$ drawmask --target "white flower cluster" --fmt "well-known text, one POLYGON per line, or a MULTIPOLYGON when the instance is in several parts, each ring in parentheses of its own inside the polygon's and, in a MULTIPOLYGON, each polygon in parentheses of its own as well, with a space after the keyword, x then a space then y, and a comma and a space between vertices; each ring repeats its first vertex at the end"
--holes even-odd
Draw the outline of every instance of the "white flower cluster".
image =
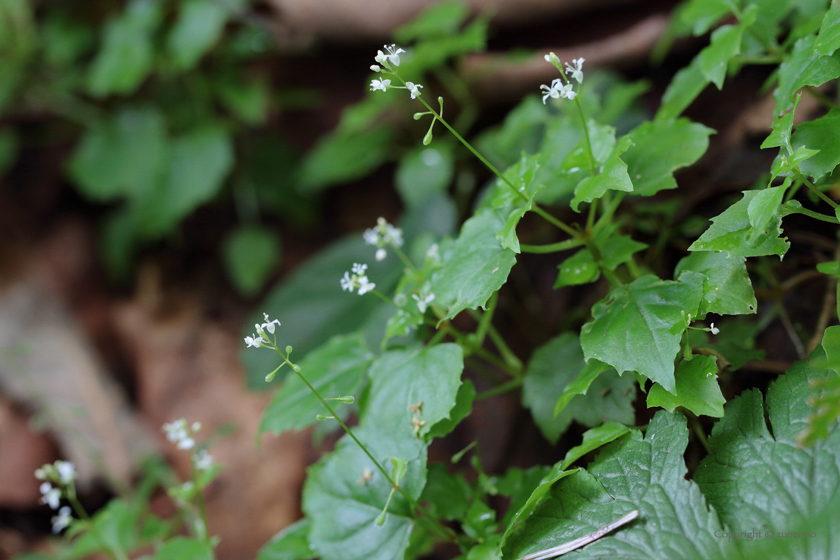
POLYGON ((164 424, 162 428, 165 433, 167 438, 170 442, 175 443, 178 449, 187 450, 192 449, 195 445, 195 441, 192 436, 202 428, 200 422, 195 422, 188 428, 186 419, 182 418, 171 423, 164 424))
POLYGON ((59 508, 61 498, 64 497, 64 489, 72 485, 75 479, 75 468, 73 464, 67 461, 57 461, 52 464, 46 464, 35 471, 35 478, 45 481, 40 485, 41 498, 40 503, 47 504, 54 510, 58 510, 58 515, 52 518, 53 532, 57 533, 66 528, 72 520, 72 510, 67 505, 59 508))
POLYGON ((358 295, 363 295, 375 288, 375 284, 369 281, 365 273, 368 268, 366 264, 354 263, 352 270, 352 276, 349 272, 345 272, 344 277, 340 280, 340 284, 343 290, 352 292, 358 290, 358 295))
POLYGON ((363 235, 366 244, 378 247, 375 257, 377 261, 381 261, 387 256, 386 245, 390 245, 397 248, 401 247, 404 243, 401 229, 395 227, 387 222, 383 217, 377 218, 377 226, 366 230, 363 235))
POLYGON ((263 313, 266 322, 262 324, 255 324, 256 333, 254 335, 243 338, 248 347, 260 347, 262 343, 268 342, 268 338, 266 334, 266 330, 269 334, 274 334, 276 327, 274 325, 281 326, 280 320, 270 320, 267 313, 263 313))
MULTIPOLYGON (((549 97, 554 99, 565 98, 572 100, 578 95, 574 90, 571 81, 564 83, 562 79, 558 78, 551 81, 551 86, 541 85, 541 89, 545 91, 543 98, 544 105, 549 97)), ((574 59, 572 64, 566 63, 566 67, 565 72, 571 75, 578 83, 582 83, 583 79, 582 65, 585 59, 584 58, 574 59)), ((559 60, 554 53, 550 53, 544 57, 546 61, 559 66, 559 60)))
MULTIPOLYGON (((406 52, 401 48, 398 47, 394 44, 384 46, 385 52, 379 49, 374 61, 378 62, 370 67, 374 72, 380 72, 396 74, 396 69, 400 64, 400 59, 399 54, 406 52)), ((391 86, 391 79, 372 79, 370 86, 371 91, 385 91, 389 88, 394 87, 401 89, 408 89, 411 95, 411 99, 415 99, 421 95, 420 89, 422 85, 411 82, 405 82, 405 87, 401 86, 391 86)))

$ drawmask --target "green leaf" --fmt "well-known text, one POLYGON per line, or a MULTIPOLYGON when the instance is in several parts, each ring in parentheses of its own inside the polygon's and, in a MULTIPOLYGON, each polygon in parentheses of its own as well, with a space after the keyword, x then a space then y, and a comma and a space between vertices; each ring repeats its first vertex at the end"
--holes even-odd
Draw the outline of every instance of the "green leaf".
POLYGON ((553 288, 558 289, 566 286, 575 285, 581 285, 596 281, 600 276, 600 269, 594 259, 594 257, 588 249, 582 249, 558 265, 559 273, 553 288))
POLYGON ((123 196, 138 197, 154 190, 168 164, 167 153, 171 150, 163 116, 157 108, 149 107, 123 108, 114 112, 112 117, 96 124, 84 134, 70 161, 69 172, 72 179, 86 196, 98 201, 109 201, 123 196))
POLYGON ((412 207, 422 203, 432 194, 444 192, 451 182, 454 174, 454 157, 452 146, 439 141, 434 147, 425 147, 414 150, 401 159, 396 174, 396 187, 406 205, 412 207))
POLYGON ((188 70, 193 68, 204 54, 214 46, 220 38, 228 19, 229 13, 228 9, 220 2, 208 0, 185 0, 181 5, 178 17, 168 37, 168 48, 170 59, 175 67, 180 70, 188 70))
POLYGON ((561 468, 565 470, 569 468, 576 461, 587 454, 611 442, 629 432, 630 429, 625 425, 615 422, 606 422, 600 426, 587 430, 583 435, 583 440, 581 444, 569 450, 561 463, 561 468))
POLYGON ((674 361, 680 349, 681 336, 684 329, 683 314, 696 316, 702 294, 702 275, 686 272, 680 278, 679 282, 661 280, 651 275, 644 276, 627 285, 614 288, 606 298, 592 308, 593 320, 584 325, 581 334, 581 343, 586 361, 594 358, 612 366, 620 373, 627 371, 635 371, 671 391, 675 390, 674 373, 674 361))
MULTIPOLYGON (((326 398, 342 396, 353 396, 360 386, 368 367, 373 360, 373 356, 367 348, 361 332, 347 335, 339 335, 332 338, 324 345, 306 355, 305 359, 300 362, 301 372, 319 393, 326 398)), ((264 412, 260 427, 260 433, 271 430, 276 436, 289 429, 301 430, 315 423, 317 414, 326 414, 323 405, 297 375, 289 375, 264 412)), ((334 406, 340 407, 345 405, 333 403, 334 406)))
POLYGON ((780 64, 779 71, 779 82, 773 96, 776 102, 776 114, 780 114, 790 109, 793 105, 792 97, 798 89, 808 86, 818 86, 840 76, 840 57, 830 56, 821 56, 815 52, 816 36, 810 35, 796 41, 790 57, 780 64))
POLYGON ((721 252, 696 251, 683 258, 676 267, 674 277, 679 278, 684 271, 693 271, 704 275, 703 294, 697 318, 703 318, 708 312, 723 315, 732 315, 756 313, 757 304, 753 288, 747 271, 744 257, 733 257, 721 252))
POLYGON ((503 477, 495 483, 499 494, 510 498, 510 504, 501 523, 507 526, 512 518, 525 503, 543 479, 551 471, 549 466, 538 465, 525 470, 515 467, 509 468, 503 477))
MULTIPOLYGON (((593 240, 601 253, 603 264, 610 270, 615 270, 618 266, 631 260, 633 254, 646 248, 646 244, 634 240, 626 235, 617 235, 605 229, 593 240)), ((582 249, 558 266, 559 274, 553 289, 557 289, 569 285, 576 285, 588 283, 597 280, 600 276, 600 270, 589 249, 582 249)))
POLYGON ((105 552, 116 549, 130 551, 134 550, 138 545, 138 539, 137 530, 143 507, 136 503, 131 503, 123 499, 113 499, 93 516, 93 529, 72 542, 71 556, 77 558, 87 557, 97 552, 105 552))
POLYGON ((155 560, 214 560, 213 548, 208 542, 191 538, 176 536, 167 541, 157 552, 154 557, 155 560))
POLYGON ((781 238, 781 219, 778 213, 772 217, 765 230, 757 232, 750 226, 749 211, 749 206, 753 199, 760 191, 744 191, 742 199, 731 206, 721 214, 711 220, 713 224, 689 247, 689 251, 726 251, 731 257, 750 257, 770 255, 778 255, 781 259, 787 251, 790 245, 786 238, 781 238))
POLYGON ((729 59, 741 53, 741 42, 744 29, 743 25, 723 25, 712 32, 710 44, 699 53, 699 67, 705 79, 714 83, 720 91, 722 87, 729 59))
MULTIPOLYGON (((431 426, 449 415, 454 404, 463 365, 461 347, 455 344, 443 344, 421 350, 386 352, 369 369, 371 384, 368 396, 362 408, 360 426, 353 431, 381 465, 392 456, 402 459, 407 465, 407 474, 399 486, 414 499, 419 498, 426 481, 426 447, 421 437, 431 426)), ((388 560, 401 557, 408 545, 413 523, 409 505, 401 493, 394 493, 383 525, 375 524, 391 492, 391 486, 369 458, 353 440, 346 436, 340 440, 334 453, 325 457, 310 469, 304 488, 303 508, 311 523, 310 543, 321 560, 388 560)))
POLYGON ((634 186, 628 174, 628 167, 619 156, 629 149, 632 143, 629 138, 623 137, 604 164, 603 170, 597 175, 588 177, 579 183, 575 189, 571 205, 572 209, 577 213, 580 202, 591 202, 602 197, 609 190, 614 190, 626 192, 633 192, 634 186))
POLYGON ((567 384, 555 404, 553 414, 555 418, 560 414, 574 397, 578 395, 586 395, 590 386, 601 373, 611 368, 607 365, 594 359, 586 362, 577 378, 567 384))
POLYGON ((837 132, 840 121, 840 109, 835 108, 819 119, 802 123, 796 127, 791 139, 791 143, 795 151, 803 146, 820 152, 801 162, 799 166, 803 173, 818 179, 827 173, 831 173, 840 162, 840 137, 837 132))
POLYGON ((781 115, 775 115, 771 126, 772 130, 771 134, 764 140, 760 147, 763 149, 773 147, 781 147, 793 152, 791 145, 791 133, 795 112, 801 97, 801 93, 797 93, 791 110, 781 115))
POLYGON ((678 366, 675 374, 676 380, 676 391, 673 395, 658 384, 654 384, 648 393, 647 402, 647 407, 661 407, 672 413, 677 406, 682 406, 697 415, 703 415, 721 418, 724 411, 723 406, 726 401, 721 392, 717 379, 718 370, 715 357, 711 356, 694 355, 690 361, 682 360, 678 366))
MULTIPOLYGON (((765 404, 760 392, 755 389, 744 392, 726 405, 724 418, 716 425, 709 440, 712 454, 704 459, 694 474, 695 480, 724 523, 733 528, 759 528, 763 531, 783 532, 814 527, 825 517, 836 519, 838 485, 840 481, 840 430, 835 422, 827 438, 808 448, 799 448, 797 436, 806 425, 811 409, 807 402, 811 394, 808 384, 827 377, 829 372, 814 370, 803 362, 797 362, 788 372, 770 385, 765 404), (769 430, 765 415, 769 418, 769 430)), ((776 544, 789 549, 772 554, 774 558, 835 558, 840 556, 840 543, 830 531, 817 531, 805 538, 775 539, 776 544)))
POLYGON ((440 320, 445 320, 453 317, 463 310, 484 307, 489 297, 504 284, 515 261, 515 254, 512 250, 503 248, 495 235, 504 225, 496 213, 489 211, 482 211, 465 222, 458 238, 442 243, 440 249, 443 265, 432 277, 432 290, 436 297, 436 302, 446 309, 446 315, 440 320))
POLYGON ((770 187, 760 191, 756 194, 748 204, 747 211, 750 224, 753 230, 748 240, 752 242, 758 231, 759 232, 763 231, 770 223, 773 218, 779 216, 784 195, 790 183, 789 181, 778 187, 770 187))
POLYGON ((667 122, 676 119, 696 98, 707 86, 709 82, 705 77, 700 67, 699 57, 695 57, 691 64, 678 71, 664 93, 660 107, 656 114, 654 122, 667 122))
POLYGON ((760 326, 753 321, 749 321, 745 318, 723 321, 718 326, 720 332, 717 336, 718 343, 709 346, 721 353, 730 364, 732 371, 736 370, 751 360, 764 358, 764 350, 755 350, 755 339, 760 331, 760 326))
POLYGON ((308 542, 308 537, 310 529, 310 522, 306 519, 302 519, 288 526, 276 535, 264 546, 260 550, 255 560, 308 560, 314 557, 314 553, 310 550, 308 542))
POLYGON ((426 436, 437 423, 448 418, 456 402, 463 362, 462 349, 458 344, 446 343, 416 351, 393 351, 382 354, 370 368, 369 376, 374 384, 362 412, 365 425, 377 426, 383 430, 388 430, 392 437, 400 436, 413 438, 426 436))
POLYGON ((613 558, 660 560, 707 558, 721 559, 738 557, 732 543, 717 536, 724 529, 715 512, 709 509, 697 485, 685 479, 687 471, 682 457, 689 438, 685 417, 661 411, 652 420, 644 436, 636 429, 605 447, 587 472, 581 470, 558 481, 516 534, 507 538, 502 549, 504 559, 513 559, 558 545, 595 531, 634 510, 640 510, 639 518, 577 551, 575 557, 580 559, 613 558))
POLYGON ((684 9, 680 11, 679 15, 683 22, 691 25, 694 36, 703 35, 718 21, 733 10, 730 4, 724 0, 690 0, 686 5, 684 9))
POLYGON ((252 125, 262 124, 266 120, 270 106, 272 93, 267 80, 259 78, 249 79, 239 76, 231 76, 230 78, 216 83, 215 91, 219 98, 231 113, 246 123, 252 125))
POLYGON ((673 176, 674 171, 694 163, 707 151, 709 141, 707 137, 715 131, 707 127, 684 118, 680 118, 672 121, 656 121, 643 123, 630 132, 628 136, 633 144, 622 157, 627 164, 629 176, 633 184, 635 194, 643 196, 651 196, 662 190, 677 188, 677 183, 673 176))
MULTIPOLYGON (((807 428, 797 436, 802 446, 809 446, 828 437, 840 414, 840 375, 830 375, 825 378, 810 384, 812 393, 808 400, 812 408, 812 412, 808 420, 807 428)), ((825 361, 821 360, 821 356, 816 352, 809 358, 809 365, 832 370, 836 374, 840 373, 840 326, 832 326, 825 330, 821 347, 825 355, 825 361)))
MULTIPOLYGON (((262 311, 292 327, 278 336, 279 346, 292 345, 296 355, 303 356, 335 335, 356 330, 365 331, 368 344, 378 344, 384 331, 384 320, 380 321, 379 317, 383 311, 390 313, 392 307, 374 297, 350 294, 341 290, 339 280, 354 262, 369 263, 368 276, 378 289, 386 293, 395 285, 401 272, 399 260, 389 259, 379 262, 373 261, 373 249, 365 244, 360 235, 353 235, 330 245, 310 260, 299 266, 291 277, 274 289, 259 307, 258 312, 248 322, 243 336, 252 334, 251 324, 262 321, 262 311)), ((255 389, 266 389, 265 376, 278 366, 278 355, 265 350, 243 348, 243 357, 247 375, 248 386, 255 389)))
POLYGON ((104 29, 103 44, 92 65, 88 79, 88 90, 93 96, 102 97, 111 94, 131 94, 149 74, 153 66, 153 47, 152 36, 161 22, 163 14, 162 5, 159 0, 131 0, 122 14, 108 21, 104 29))
POLYGON ((388 159, 392 153, 394 144, 394 130, 387 126, 378 126, 368 130, 351 133, 338 130, 322 139, 306 156, 301 165, 298 180, 302 192, 315 192, 336 184, 346 182, 363 177, 378 167, 388 159))
POLYGON ((635 397, 634 382, 628 378, 620 378, 614 371, 598 377, 591 391, 574 398, 558 417, 554 415, 555 404, 568 385, 579 377, 585 365, 578 337, 568 332, 553 339, 538 349, 529 361, 523 383, 522 405, 530 409, 535 421, 543 434, 552 444, 556 444, 561 434, 566 430, 573 420, 590 427, 612 420, 627 424, 633 423, 634 413, 632 402, 635 397))
MULTIPOLYGON (((526 96, 523 101, 508 113, 502 125, 493 128, 481 134, 476 142, 477 149, 496 166, 501 168, 509 166, 517 162, 521 157, 522 153, 533 154, 540 150, 540 145, 546 123, 549 122, 549 110, 540 100, 538 96, 526 96)), ((582 136, 581 131, 577 138, 582 136)))
POLYGON ((407 43, 419 39, 456 34, 469 15, 469 11, 466 5, 457 1, 445 1, 431 5, 423 11, 408 23, 398 28, 394 33, 394 39, 400 43, 407 43))
POLYGON ((259 226, 244 226, 230 232, 224 242, 223 251, 224 260, 229 277, 239 292, 246 296, 252 296, 261 290, 277 265, 281 254, 280 240, 272 231, 259 226))
POLYGON ((469 507, 471 496, 471 489, 469 484, 462 474, 450 474, 443 463, 434 463, 428 466, 428 480, 421 496, 421 501, 429 504, 431 511, 447 521, 463 519, 469 507))
POLYGON ((814 46, 815 52, 821 56, 831 56, 840 46, 840 5, 832 1, 824 17, 816 40, 814 46))
POLYGON ((171 149, 171 158, 167 175, 160 188, 153 192, 145 193, 138 218, 138 225, 145 235, 153 238, 166 234, 176 227, 178 222, 194 211, 199 206, 214 198, 224 183, 233 166, 234 160, 234 152, 232 140, 227 132, 219 126, 203 126, 174 139, 171 149))
POLYGON ((434 424, 426 435, 426 441, 430 442, 434 438, 444 437, 453 431, 458 424, 471 414, 472 410, 472 406, 476 393, 475 387, 471 380, 465 379, 458 390, 454 407, 451 409, 449 417, 442 420, 434 424))

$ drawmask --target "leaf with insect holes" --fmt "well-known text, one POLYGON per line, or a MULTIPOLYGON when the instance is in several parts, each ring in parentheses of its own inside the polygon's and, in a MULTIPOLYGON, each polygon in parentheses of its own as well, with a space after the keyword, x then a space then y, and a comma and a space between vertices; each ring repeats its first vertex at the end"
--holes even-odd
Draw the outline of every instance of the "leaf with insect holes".
POLYGON ((713 224, 689 247, 689 251, 724 251, 734 257, 750 257, 770 255, 784 256, 790 245, 786 238, 781 238, 781 218, 779 212, 773 215, 764 230, 756 232, 750 224, 749 206, 753 199, 758 195, 760 191, 744 191, 742 199, 731 206, 721 214, 711 220, 713 224))
POLYGON ((722 252, 694 251, 677 264, 674 275, 678 280, 683 271, 693 271, 704 275, 703 294, 697 318, 702 318, 708 313, 727 315, 747 314, 756 313, 757 303, 745 262, 745 258, 730 256, 722 252))

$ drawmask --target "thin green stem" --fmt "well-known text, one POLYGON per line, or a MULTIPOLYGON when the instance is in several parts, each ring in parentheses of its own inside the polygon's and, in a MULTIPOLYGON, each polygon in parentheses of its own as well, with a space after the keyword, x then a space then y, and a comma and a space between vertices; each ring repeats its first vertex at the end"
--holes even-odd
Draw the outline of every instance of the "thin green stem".
POLYGON ((99 542, 105 552, 112 558, 116 560, 129 560, 125 552, 118 548, 111 548, 103 538, 95 524, 76 496, 75 488, 72 484, 67 487, 67 498, 76 514, 83 520, 87 522, 91 528, 91 532, 99 542))
POLYGON ((472 353, 489 363, 497 367, 512 377, 517 378, 522 376, 521 372, 516 370, 506 362, 481 347, 474 346, 471 348, 472 353))
POLYGON ((803 182, 806 186, 820 198, 834 209, 838 208, 838 204, 830 198, 817 187, 809 180, 798 170, 796 170, 797 178, 803 182))
POLYGON ((840 224, 840 221, 835 217, 819 213, 803 208, 787 208, 781 212, 782 217, 793 214, 802 214, 818 220, 834 224, 840 224))
POLYGON ((492 328, 491 322, 498 302, 498 292, 494 292, 487 305, 487 309, 483 312, 478 320, 478 327, 475 334, 476 338, 476 345, 482 345, 487 333, 488 329, 492 328))
POLYGON ((588 127, 582 107, 578 96, 575 96, 574 102, 575 101, 582 124, 587 150, 587 154, 591 175, 593 176, 597 175, 597 169, 596 171, 595 161, 589 134, 588 127))
POLYGON ((543 254, 548 253, 559 252, 578 247, 584 244, 582 240, 577 238, 573 238, 560 242, 543 245, 534 245, 520 244, 520 248, 521 252, 526 253, 543 254))
POLYGON ((504 340, 503 338, 493 325, 489 325, 489 335, 491 340, 499 351, 502 357, 507 364, 514 369, 519 377, 523 375, 522 371, 523 365, 521 361, 512 351, 504 340))
POLYGON ((708 441, 708 439, 697 417, 692 414, 687 414, 688 417, 694 431, 694 432, 701 444, 709 455, 712 455, 712 450, 708 441))
POLYGON ((191 466, 191 477, 196 489, 196 504, 203 526, 203 534, 199 537, 210 545, 209 525, 204 496, 203 489, 198 486, 198 472, 195 466, 195 462, 191 454, 190 460, 191 466))
POLYGON ((591 234, 595 220, 596 213, 597 207, 597 202, 593 201, 590 204, 586 225, 586 231, 591 234))
POLYGON ((412 273, 417 272, 413 264, 407 256, 402 250, 401 248, 392 243, 391 246, 394 250, 403 263, 412 273))
POLYGON ((293 364, 275 346, 275 349, 285 362, 289 364, 301 380, 310 390, 328 411, 333 418, 339 423, 344 430, 355 442, 363 451, 383 475, 389 483, 391 487, 400 492, 412 507, 414 509, 422 514, 431 524, 434 528, 444 539, 455 543, 459 542, 457 536, 453 530, 443 525, 435 518, 430 515, 427 510, 420 505, 416 500, 394 481, 385 469, 353 432, 337 414, 329 404, 309 382, 300 370, 300 367, 293 364))
POLYGON ((479 393, 475 396, 474 400, 481 400, 495 396, 502 393, 516 389, 522 385, 522 378, 516 378, 483 392, 479 393))
POLYGON ((574 238, 581 238, 582 236, 581 232, 579 232, 553 216, 538 206, 535 202, 532 206, 532 210, 553 225, 554 225, 574 238))
POLYGON ((373 289, 368 292, 371 293, 375 295, 385 302, 395 307, 397 307, 397 305, 389 298, 377 290, 373 289))

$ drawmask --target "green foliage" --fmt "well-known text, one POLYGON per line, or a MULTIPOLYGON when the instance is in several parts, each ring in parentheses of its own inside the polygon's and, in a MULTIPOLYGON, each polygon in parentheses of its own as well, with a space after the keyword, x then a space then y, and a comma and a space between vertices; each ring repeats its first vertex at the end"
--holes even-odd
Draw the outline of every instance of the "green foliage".
POLYGON ((614 288, 606 298, 594 306, 592 312, 593 320, 583 326, 580 339, 586 361, 596 359, 612 366, 620 373, 627 371, 635 371, 671 391, 675 390, 674 371, 674 360, 680 350, 680 342, 684 328, 683 317, 688 314, 696 317, 702 295, 703 277, 699 274, 687 272, 681 275, 679 281, 664 281, 650 275, 642 277, 628 285, 614 288))
POLYGON ((236 289, 244 295, 251 296, 257 293, 265 284, 268 278, 278 263, 281 252, 279 239, 269 230, 258 226, 242 227, 230 233, 223 247, 223 254, 229 275, 236 289))
POLYGON ((654 384, 648 393, 647 402, 648 407, 661 407, 672 413, 676 407, 682 407, 697 415, 705 415, 715 417, 722 417, 724 412, 723 406, 725 401, 717 381, 717 374, 718 370, 715 357, 710 356, 693 356, 691 360, 684 360, 679 363, 675 372, 676 384, 674 394, 667 391, 659 384, 654 384))

